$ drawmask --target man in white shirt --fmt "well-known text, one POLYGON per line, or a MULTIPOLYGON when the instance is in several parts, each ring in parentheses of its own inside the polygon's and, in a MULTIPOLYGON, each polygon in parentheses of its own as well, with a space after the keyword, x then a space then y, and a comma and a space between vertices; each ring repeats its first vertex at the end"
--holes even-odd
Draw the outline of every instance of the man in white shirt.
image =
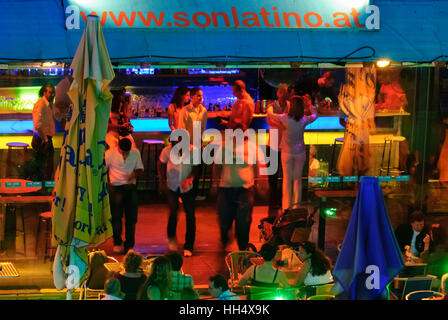
POLYGON ((165 191, 169 207, 170 212, 168 221, 167 232, 170 250, 177 250, 176 232, 178 219, 177 219, 179 204, 179 198, 181 198, 186 216, 186 229, 184 249, 184 257, 190 257, 193 253, 196 229, 195 216, 195 191, 193 187, 193 182, 198 173, 199 166, 192 166, 193 157, 191 152, 195 148, 190 144, 190 154, 186 153, 181 155, 175 155, 171 152, 173 148, 180 140, 172 141, 171 145, 164 148, 159 156, 158 169, 160 185, 160 190, 165 191), (188 157, 190 161, 186 163, 174 164, 178 161, 173 161, 173 157, 181 157, 178 160, 188 157))
POLYGON ((137 222, 138 208, 138 198, 136 182, 137 175, 141 174, 144 168, 142 162, 140 153, 136 148, 132 149, 132 142, 127 138, 123 138, 118 142, 118 147, 112 148, 106 151, 105 158, 106 164, 109 169, 109 183, 110 203, 112 219, 114 246, 114 253, 122 253, 121 245, 124 244, 124 254, 131 249, 132 249, 135 243, 135 226, 137 222), (123 211, 125 219, 125 240, 123 244, 121 235, 122 233, 122 225, 123 211))
POLYGON ((48 180, 52 179, 53 169, 53 161, 54 149, 52 141, 52 138, 55 134, 55 122, 53 112, 53 103, 55 96, 55 87, 50 83, 46 83, 40 88, 39 95, 40 99, 34 105, 32 114, 33 118, 33 136, 32 141, 33 155, 42 170, 42 180, 48 180))
POLYGON ((220 146, 216 152, 212 188, 212 192, 214 195, 219 181, 219 186, 217 202, 220 227, 222 249, 225 249, 230 239, 228 234, 232 227, 235 219, 235 232, 239 250, 246 250, 249 242, 249 235, 252 218, 252 214, 254 199, 254 191, 255 177, 258 173, 260 168, 266 166, 266 162, 264 154, 257 145, 248 139, 244 139, 244 143, 233 143, 233 163, 225 163, 225 148, 230 146, 220 146), (243 160, 242 164, 237 163, 238 158, 243 160))

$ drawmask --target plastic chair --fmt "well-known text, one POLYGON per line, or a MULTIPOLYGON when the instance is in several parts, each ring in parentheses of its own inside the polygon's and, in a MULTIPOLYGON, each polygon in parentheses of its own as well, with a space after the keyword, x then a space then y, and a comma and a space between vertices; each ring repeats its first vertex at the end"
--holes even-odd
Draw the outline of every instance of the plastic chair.
POLYGON ((297 300, 298 298, 299 289, 295 287, 290 288, 276 287, 269 287, 257 286, 245 285, 243 288, 244 294, 247 295, 247 300, 297 300))
POLYGON ((316 296, 312 296, 307 299, 308 300, 334 300, 335 298, 335 296, 333 295, 314 295, 316 296))
POLYGON ((404 285, 403 291, 401 296, 401 300, 402 300, 410 293, 416 291, 421 291, 423 290, 428 291, 431 289, 432 283, 434 279, 433 277, 413 277, 407 279, 404 285))
POLYGON ((250 261, 251 258, 258 257, 262 257, 258 253, 250 251, 236 251, 228 254, 225 258, 225 262, 229 272, 230 276, 229 280, 231 287, 231 292, 239 279, 239 274, 243 274, 252 264, 250 261))
MULTIPOLYGON (((83 283, 80 289, 79 298, 79 300, 100 300, 103 295, 104 297, 104 289, 92 289, 88 288, 87 283, 88 279, 83 282, 83 283)), ((109 256, 107 256, 108 260, 114 262, 118 263, 118 260, 113 257, 109 256)), ((89 261, 90 259, 90 255, 95 252, 91 252, 90 254, 89 252, 89 261)))
POLYGON ((302 291, 305 293, 305 297, 308 297, 318 295, 334 295, 331 291, 332 289, 335 285, 335 283, 326 283, 328 284, 314 285, 310 285, 304 286, 302 291))
POLYGON ((405 298, 405 300, 421 300, 433 297, 443 297, 443 293, 442 295, 441 293, 429 290, 423 290, 419 291, 415 291, 407 294, 405 298))
POLYGON ((448 289, 448 288, 445 287, 446 280, 448 277, 448 273, 444 274, 441 278, 441 292, 443 292, 447 293, 448 289))

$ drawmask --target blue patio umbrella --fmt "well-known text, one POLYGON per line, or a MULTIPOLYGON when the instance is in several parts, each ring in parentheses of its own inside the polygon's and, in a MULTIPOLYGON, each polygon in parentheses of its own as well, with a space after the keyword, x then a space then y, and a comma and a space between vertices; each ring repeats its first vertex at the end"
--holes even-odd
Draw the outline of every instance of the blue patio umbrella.
POLYGON ((404 262, 388 216, 378 178, 366 177, 361 180, 359 190, 344 241, 332 274, 343 290, 342 296, 351 300, 369 300, 380 299, 385 296, 387 286, 404 267, 404 262))

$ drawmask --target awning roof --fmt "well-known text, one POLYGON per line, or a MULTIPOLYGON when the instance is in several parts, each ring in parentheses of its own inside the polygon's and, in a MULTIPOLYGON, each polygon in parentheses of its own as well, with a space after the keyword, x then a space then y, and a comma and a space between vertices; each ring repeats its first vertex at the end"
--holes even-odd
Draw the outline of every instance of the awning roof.
MULTIPOLYGON (((373 61, 380 57, 386 57, 394 61, 429 62, 438 57, 448 55, 448 1, 387 1, 383 0, 374 2, 380 8, 381 18, 381 29, 377 31, 356 31, 289 29, 263 29, 258 30, 236 29, 220 29, 201 32, 186 30, 104 29, 106 43, 113 62, 245 62, 304 61, 333 62, 362 47, 370 47, 374 49, 366 48, 341 61, 373 61)), ((25 0, 13 1, 0 1, 0 11, 2 15, 0 22, 0 63, 43 61, 70 62, 74 55, 83 30, 67 31, 65 27, 65 12, 60 0, 45 0, 33 1, 25 0)), ((438 59, 447 61, 447 56, 438 59)))

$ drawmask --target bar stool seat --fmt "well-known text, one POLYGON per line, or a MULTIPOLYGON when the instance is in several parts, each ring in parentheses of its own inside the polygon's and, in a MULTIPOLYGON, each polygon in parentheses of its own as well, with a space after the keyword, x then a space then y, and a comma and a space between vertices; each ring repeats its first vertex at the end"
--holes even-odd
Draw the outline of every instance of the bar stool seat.
POLYGON ((25 149, 29 147, 29 144, 28 143, 16 142, 10 142, 6 144, 9 148, 25 148, 25 149))
POLYGON ((332 148, 332 152, 330 161, 329 174, 332 175, 334 171, 335 159, 335 153, 336 145, 339 144, 343 144, 344 140, 344 138, 335 138, 332 148))
POLYGON ((46 228, 45 229, 44 233, 45 241, 44 262, 45 264, 46 259, 49 257, 53 257, 54 255, 48 253, 49 249, 51 249, 51 233, 52 235, 51 227, 53 215, 51 211, 47 211, 40 214, 39 213, 36 238, 36 245, 35 249, 36 257, 38 252, 38 247, 40 235, 41 228, 41 223, 44 223, 46 228))
POLYGON ((144 159, 146 147, 146 145, 148 150, 147 152, 145 169, 148 183, 154 182, 155 189, 158 190, 157 161, 161 151, 165 145, 165 141, 156 139, 142 139, 141 154, 142 160, 144 159), (153 157, 150 155, 153 154, 153 157))

